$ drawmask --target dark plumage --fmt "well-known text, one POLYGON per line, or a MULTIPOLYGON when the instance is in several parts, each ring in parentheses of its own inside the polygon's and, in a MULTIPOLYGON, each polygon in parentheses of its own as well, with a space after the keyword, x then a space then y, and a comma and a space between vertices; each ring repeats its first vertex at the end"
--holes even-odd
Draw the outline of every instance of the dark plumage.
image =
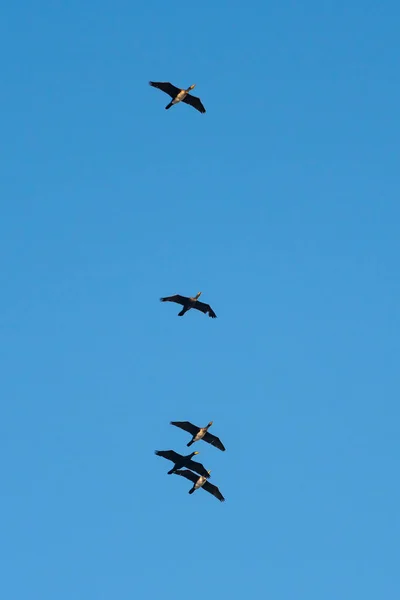
POLYGON ((194 473, 189 470, 178 470, 174 473, 183 477, 193 482, 193 486, 188 493, 190 494, 194 493, 197 489, 202 488, 214 496, 223 503, 225 500, 218 487, 210 483, 206 478, 201 476, 199 477, 194 473))
POLYGON ((167 94, 172 97, 172 101, 164 108, 168 109, 176 103, 183 102, 193 107, 201 113, 205 113, 206 111, 200 99, 194 96, 189 93, 195 87, 195 83, 186 89, 180 89, 168 82, 154 82, 150 81, 149 85, 158 89, 159 89, 167 94))
POLYGON ((198 299, 202 292, 198 292, 198 294, 194 297, 188 297, 182 296, 178 294, 168 297, 159 298, 161 302, 174 302, 182 305, 183 309, 178 313, 178 316, 182 316, 188 311, 193 308, 198 310, 206 314, 208 313, 210 318, 216 318, 217 316, 210 306, 210 305, 202 302, 198 300, 198 299))
POLYGON ((211 420, 206 427, 200 428, 187 421, 183 422, 171 422, 169 423, 184 430, 188 432, 193 436, 191 441, 187 443, 188 448, 195 442, 201 440, 201 439, 210 444, 223 451, 225 451, 225 448, 220 439, 212 434, 208 433, 208 429, 213 423, 211 420))
POLYGON ((197 462, 192 460, 192 456, 199 454, 199 452, 193 452, 186 456, 181 455, 172 450, 168 450, 164 451, 155 451, 155 454, 173 462, 175 466, 167 474, 172 474, 177 470, 183 467, 187 467, 191 469, 200 475, 206 478, 210 476, 208 472, 203 465, 197 462))

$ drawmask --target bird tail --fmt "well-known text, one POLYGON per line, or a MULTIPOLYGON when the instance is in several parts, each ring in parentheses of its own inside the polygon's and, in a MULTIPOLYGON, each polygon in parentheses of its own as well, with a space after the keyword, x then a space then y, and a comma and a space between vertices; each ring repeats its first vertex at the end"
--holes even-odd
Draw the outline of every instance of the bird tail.
POLYGON ((194 440, 191 440, 191 441, 187 443, 187 447, 190 447, 194 442, 194 440))
POLYGON ((192 489, 190 489, 188 493, 191 494, 193 494, 195 490, 194 486, 192 489))
POLYGON ((165 108, 167 111, 173 104, 172 100, 165 108))

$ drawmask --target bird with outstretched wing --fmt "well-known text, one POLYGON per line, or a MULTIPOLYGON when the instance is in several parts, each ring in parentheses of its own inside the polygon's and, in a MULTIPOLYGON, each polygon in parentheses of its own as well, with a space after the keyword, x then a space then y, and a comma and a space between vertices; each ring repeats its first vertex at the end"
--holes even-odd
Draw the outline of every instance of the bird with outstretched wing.
POLYGON ((149 81, 150 86, 157 88, 169 95, 173 100, 164 108, 168 109, 175 104, 183 102, 191 106, 201 113, 206 113, 206 109, 199 98, 188 93, 195 87, 195 83, 186 89, 178 88, 169 82, 157 82, 149 81))
POLYGON ((194 473, 190 471, 185 469, 186 470, 177 470, 174 474, 184 477, 192 482, 193 486, 189 493, 193 493, 196 489, 196 485, 199 481, 199 488, 202 488, 222 502, 226 501, 225 500, 218 487, 212 484, 208 481, 203 478, 199 477, 194 473), (204 479, 204 482, 201 480, 204 479))
POLYGON ((192 439, 187 445, 189 446, 196 441, 198 441, 201 439, 219 449, 222 451, 226 450, 223 444, 220 439, 216 436, 208 432, 208 428, 212 425, 212 420, 206 427, 202 428, 198 427, 187 421, 182 422, 170 422, 170 424, 182 429, 183 430, 188 432, 192 435, 192 439))
POLYGON ((183 306, 183 308, 178 314, 178 316, 183 316, 187 312, 192 309, 196 309, 206 314, 208 313, 210 318, 216 318, 217 316, 213 309, 212 309, 210 305, 200 301, 198 299, 201 294, 201 291, 194 297, 187 297, 177 294, 168 297, 164 297, 160 298, 160 302, 172 302, 177 303, 183 306))
POLYGON ((172 450, 167 450, 165 451, 155 451, 155 454, 173 462, 175 466, 167 474, 171 474, 177 470, 185 466, 191 469, 200 475, 206 478, 211 476, 202 464, 192 460, 192 456, 198 454, 198 452, 194 452, 187 456, 181 455, 172 450))

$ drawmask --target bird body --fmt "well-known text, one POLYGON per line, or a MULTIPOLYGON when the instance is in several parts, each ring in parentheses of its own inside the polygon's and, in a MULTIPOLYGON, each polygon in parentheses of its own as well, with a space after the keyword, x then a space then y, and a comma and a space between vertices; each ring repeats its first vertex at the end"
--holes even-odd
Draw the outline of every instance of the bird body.
POLYGON ((205 482, 206 482, 206 478, 204 476, 200 476, 197 480, 193 487, 189 492, 189 494, 194 493, 194 491, 195 491, 201 487, 203 487, 205 482))
POLYGON ((185 421, 186 422, 171 422, 169 423, 180 428, 188 432, 192 435, 192 439, 187 443, 188 448, 197 441, 203 440, 208 443, 225 452, 225 448, 220 439, 212 434, 209 433, 208 430, 213 423, 211 420, 206 427, 200 428, 196 426, 189 422, 185 421))
POLYGON ((181 90, 176 97, 172 102, 172 104, 176 104, 183 100, 188 94, 191 89, 195 87, 193 86, 192 86, 186 90, 181 90))
POLYGON ((160 298, 160 302, 174 302, 182 305, 183 306, 182 310, 178 314, 178 316, 182 316, 191 309, 196 309, 206 314, 208 313, 209 317, 214 318, 217 316, 209 304, 204 303, 198 300, 202 292, 198 292, 195 297, 188 297, 182 296, 178 294, 168 297, 164 297, 160 298))
MULTIPOLYGON (((222 502, 225 500, 218 487, 212 484, 203 476, 198 477, 196 474, 189 470, 176 470, 174 474, 182 476, 191 481, 192 481, 193 485, 188 493, 193 494, 197 489, 202 488, 213 495, 222 502)), ((208 471, 209 476, 212 471, 208 471)))
POLYGON ((174 462, 174 467, 167 474, 172 474, 177 470, 183 467, 187 467, 191 469, 200 475, 206 478, 210 476, 208 471, 204 467, 203 465, 197 462, 192 460, 193 456, 199 454, 198 450, 186 456, 181 455, 177 453, 172 450, 167 450, 165 451, 155 451, 155 454, 173 462, 174 462))
POLYGON ((172 100, 165 108, 167 111, 172 106, 180 102, 183 102, 190 105, 200 112, 205 113, 206 111, 200 99, 194 96, 189 93, 196 85, 194 84, 185 89, 180 89, 168 82, 155 82, 149 81, 150 86, 157 88, 171 96, 172 100))
POLYGON ((207 426, 199 429, 199 431, 194 437, 188 444, 189 445, 193 444, 193 443, 202 439, 203 439, 208 429, 212 424, 212 420, 207 426))

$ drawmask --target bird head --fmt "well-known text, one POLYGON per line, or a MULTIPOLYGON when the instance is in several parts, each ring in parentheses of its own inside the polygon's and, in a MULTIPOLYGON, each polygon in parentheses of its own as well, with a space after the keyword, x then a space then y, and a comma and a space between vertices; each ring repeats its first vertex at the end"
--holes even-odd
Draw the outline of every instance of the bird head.
POLYGON ((208 424, 208 427, 212 426, 213 422, 214 421, 210 421, 208 424))
POLYGON ((198 292, 195 297, 197 300, 199 298, 202 293, 203 292, 198 292))
POLYGON ((211 470, 208 470, 208 474, 210 475, 211 474, 211 470))
POLYGON ((192 84, 189 88, 191 90, 195 88, 196 84, 192 84))

